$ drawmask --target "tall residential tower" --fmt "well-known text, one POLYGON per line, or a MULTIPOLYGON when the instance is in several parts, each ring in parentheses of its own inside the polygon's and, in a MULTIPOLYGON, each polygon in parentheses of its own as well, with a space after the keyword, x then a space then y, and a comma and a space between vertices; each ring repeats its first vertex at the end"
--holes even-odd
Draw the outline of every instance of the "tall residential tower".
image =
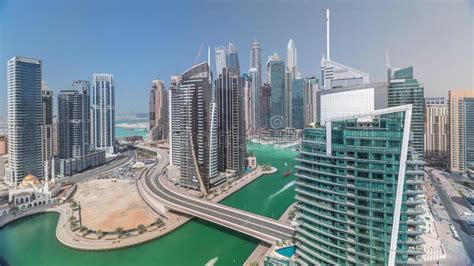
POLYGON ((448 101, 444 98, 425 98, 425 116, 424 133, 425 157, 430 163, 435 165, 446 166, 448 161, 449 133, 449 122, 448 101))
POLYGON ((421 264, 423 252, 421 235, 424 222, 423 213, 423 186, 424 180, 423 163, 412 150, 409 140, 412 110, 411 104, 327 120, 324 126, 309 127, 304 129, 301 152, 298 158, 296 192, 298 225, 296 229, 297 263, 303 265, 396 265, 421 264), (367 122, 367 117, 373 122, 367 122))
POLYGON ((149 139, 151 141, 163 140, 168 138, 168 131, 169 127, 168 122, 168 93, 162 80, 153 80, 152 88, 150 92, 150 101, 149 106, 150 110, 149 119, 150 132, 149 139))
POLYGON ((217 119, 216 104, 213 98, 212 85, 211 83, 212 79, 209 62, 202 62, 185 71, 180 78, 175 78, 169 91, 170 97, 170 146, 171 164, 180 168, 180 186, 201 191, 205 194, 212 188, 225 181, 218 178, 217 167, 217 119))
POLYGON ((269 122, 269 126, 274 129, 281 129, 285 127, 288 121, 285 120, 285 108, 287 99, 285 99, 285 62, 275 53, 268 58, 267 65, 267 70, 268 80, 271 87, 271 110, 269 122))
MULTIPOLYGON (((246 136, 244 114, 244 78, 239 76, 239 71, 235 70, 233 66, 229 65, 228 68, 223 68, 222 73, 217 77, 216 82, 217 123, 218 149, 218 170, 221 172, 232 171, 239 177, 243 175, 244 167, 244 158, 246 150, 245 143, 246 136)), ((238 62, 238 57, 236 53, 231 61, 230 53, 228 63, 233 60, 238 62)))
POLYGON ((7 62, 8 104, 8 145, 9 157, 8 164, 6 168, 6 183, 10 185, 16 185, 22 181, 24 177, 31 174, 40 179, 44 178, 43 177, 42 134, 41 135, 42 119, 42 96, 41 92, 42 70, 42 63, 40 60, 15 56, 7 62))
POLYGON ((296 79, 298 73, 297 72, 297 50, 293 39, 290 39, 287 46, 287 60, 288 68, 291 73, 292 79, 296 79))
POLYGON ((115 150, 115 93, 114 76, 110 74, 93 74, 91 98, 91 126, 92 144, 93 148, 98 149, 105 150, 107 154, 112 154, 115 150))
POLYGON ((413 140, 412 145, 416 152, 424 159, 424 89, 422 86, 414 76, 413 71, 413 66, 401 69, 389 69, 388 72, 389 81, 388 90, 388 107, 394 107, 409 104, 413 104, 413 113, 411 127, 413 135, 413 140))
POLYGON ((450 125, 449 150, 450 148, 449 168, 451 172, 466 173, 468 169, 472 169, 474 172, 474 89, 469 90, 453 90, 449 91, 449 121, 450 125))
POLYGON ((41 95, 42 97, 42 146, 43 162, 51 160, 53 153, 53 92, 48 87, 44 81, 42 83, 41 95))

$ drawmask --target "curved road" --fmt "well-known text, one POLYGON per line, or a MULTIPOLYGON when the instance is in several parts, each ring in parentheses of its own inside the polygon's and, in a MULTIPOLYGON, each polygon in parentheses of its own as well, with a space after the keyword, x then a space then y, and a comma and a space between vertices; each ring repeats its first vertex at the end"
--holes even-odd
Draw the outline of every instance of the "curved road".
MULTIPOLYGON (((163 170, 169 164, 169 155, 163 151, 158 150, 159 161, 155 168, 155 171, 148 171, 140 181, 141 183, 139 187, 144 190, 142 192, 148 196, 143 198, 151 205, 163 204, 168 208, 180 212, 189 214, 200 218, 252 236, 268 243, 272 244, 278 241, 290 238, 294 235, 294 227, 279 222, 272 219, 234 208, 220 204, 211 202, 184 194, 171 185, 163 174, 163 170)), ((160 208, 154 208, 155 210, 160 208)))

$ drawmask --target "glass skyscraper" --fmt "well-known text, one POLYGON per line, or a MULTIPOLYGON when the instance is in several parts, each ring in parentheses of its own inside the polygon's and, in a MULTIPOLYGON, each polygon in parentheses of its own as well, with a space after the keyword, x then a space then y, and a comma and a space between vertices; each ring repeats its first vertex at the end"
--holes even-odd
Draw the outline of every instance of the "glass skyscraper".
POLYGON ((233 43, 229 43, 228 46, 228 56, 227 65, 228 69, 232 71, 238 75, 240 75, 240 65, 237 48, 235 46, 233 43))
POLYGON ((45 82, 42 82, 41 97, 42 95, 42 153, 43 157, 42 158, 43 162, 51 160, 53 153, 53 92, 47 86, 45 82))
POLYGON ((91 115, 92 145, 94 149, 104 150, 109 154, 114 153, 115 149, 115 93, 114 76, 109 74, 93 74, 91 98, 91 115))
POLYGON ((305 91, 305 79, 299 78, 301 79, 297 79, 293 80, 292 85, 292 127, 299 129, 302 129, 304 126, 304 99, 303 99, 305 91))
POLYGON ((412 109, 411 105, 378 110, 368 113, 330 120, 323 126, 304 129, 304 136, 298 161, 296 186, 297 214, 298 224, 295 237, 297 249, 298 262, 304 265, 388 265, 414 263, 420 263, 423 254, 420 225, 424 224, 423 209, 418 206, 422 204, 423 163, 413 151, 409 142, 412 109), (371 123, 367 122, 367 117, 371 117, 371 123))
POLYGON ((255 39, 252 43, 252 47, 250 50, 250 69, 254 68, 255 69, 256 69, 259 75, 259 82, 258 80, 259 86, 262 85, 262 76, 263 75, 262 71, 261 56, 261 52, 260 43, 256 40, 255 39))
POLYGON ((43 176, 42 143, 42 96, 41 92, 42 70, 42 63, 40 60, 15 56, 7 62, 8 92, 8 145, 9 157, 8 164, 6 168, 6 183, 10 185, 16 185, 23 180, 25 176, 31 174, 42 180, 43 176))
POLYGON ((217 167, 217 110, 213 95, 211 82, 212 78, 208 62, 202 62, 185 71, 180 77, 175 79, 169 91, 170 103, 170 150, 171 164, 180 167, 180 186, 201 191, 206 193, 212 188, 223 182, 218 176, 217 167))
POLYGON ((264 128, 268 128, 270 127, 271 105, 271 99, 272 89, 270 85, 271 84, 266 83, 261 86, 260 91, 260 102, 259 106, 260 110, 260 127, 264 128))
POLYGON ((218 171, 225 172, 228 170, 234 171, 237 176, 241 177, 244 171, 246 147, 245 145, 246 135, 244 115, 244 92, 243 88, 244 84, 244 78, 238 75, 233 70, 224 68, 222 73, 216 80, 217 127, 218 145, 218 171))
POLYGON ((250 81, 250 115, 251 113, 250 122, 250 130, 257 130, 260 126, 260 105, 261 85, 260 83, 261 79, 260 74, 256 68, 251 68, 248 73, 250 81))
POLYGON ((413 137, 413 142, 412 144, 416 152, 423 158, 424 158, 424 103, 424 89, 418 81, 414 78, 412 66, 401 69, 389 69, 388 103, 388 107, 393 107, 412 103, 413 107, 412 126, 411 126, 413 137))
POLYGON ((285 119, 285 64, 275 52, 273 55, 269 57, 267 64, 267 70, 268 80, 270 84, 271 88, 271 109, 269 121, 269 126, 274 129, 281 129, 285 127, 287 122, 285 119))
POLYGON ((62 90, 58 95, 58 130, 59 142, 58 157, 61 159, 77 158, 88 154, 90 150, 90 107, 89 88, 90 86, 88 81, 75 81, 72 90, 62 90))

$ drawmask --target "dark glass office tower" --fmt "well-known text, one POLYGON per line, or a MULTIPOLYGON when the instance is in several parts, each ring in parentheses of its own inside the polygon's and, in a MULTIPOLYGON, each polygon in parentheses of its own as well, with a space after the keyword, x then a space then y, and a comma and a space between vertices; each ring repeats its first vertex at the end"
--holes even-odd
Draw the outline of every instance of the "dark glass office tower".
POLYGON ((243 175, 244 169, 244 157, 246 152, 245 141, 246 136, 245 127, 244 111, 243 88, 244 81, 243 77, 239 77, 237 73, 230 69, 228 70, 224 68, 221 74, 216 81, 217 122, 218 121, 217 133, 218 135, 218 169, 221 173, 230 170, 236 173, 239 177, 243 175))
POLYGON ((230 43, 228 45, 228 55, 227 66, 230 72, 231 71, 232 71, 239 76, 240 76, 240 65, 237 48, 236 48, 234 44, 230 43))
POLYGON ((271 84, 266 83, 261 87, 260 100, 260 127, 263 128, 270 128, 271 103, 271 99, 272 89, 270 85, 271 84))
POLYGON ((88 154, 90 150, 90 116, 89 81, 74 81, 73 87, 78 89, 66 90, 62 90, 58 96, 58 132, 59 142, 58 157, 61 159, 78 158, 88 154))
POLYGON ((286 112, 285 111, 286 102, 285 95, 285 64, 276 53, 269 57, 267 64, 267 70, 268 80, 270 84, 271 88, 271 110, 270 117, 269 126, 274 129, 281 129, 285 127, 287 122, 285 119, 286 112))
POLYGON ((302 129, 304 126, 304 99, 303 99, 305 87, 305 81, 307 80, 299 78, 301 79, 297 79, 293 80, 292 85, 292 127, 299 129, 302 129))

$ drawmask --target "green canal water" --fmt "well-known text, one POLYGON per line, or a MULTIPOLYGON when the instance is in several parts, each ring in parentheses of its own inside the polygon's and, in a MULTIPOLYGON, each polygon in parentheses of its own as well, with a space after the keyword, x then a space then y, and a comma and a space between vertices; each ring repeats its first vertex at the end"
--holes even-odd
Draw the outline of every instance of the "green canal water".
MULTIPOLYGON (((38 215, 23 219, 13 223, 0 230, 0 255, 12 266, 21 265, 203 265, 213 258, 218 257, 217 265, 242 265, 258 244, 258 240, 214 224, 195 218, 180 228, 166 236, 147 243, 126 249, 98 252, 88 252, 73 250, 62 245, 55 239, 55 229, 59 215, 50 213, 38 215)), ((269 217, 278 218, 294 200, 294 176, 283 178, 283 173, 288 169, 293 167, 295 163, 293 159, 296 153, 290 150, 278 150, 271 147, 252 143, 248 145, 248 150, 256 154, 258 163, 270 163, 280 170, 275 174, 263 176, 223 201, 227 205, 242 209, 269 217)))

